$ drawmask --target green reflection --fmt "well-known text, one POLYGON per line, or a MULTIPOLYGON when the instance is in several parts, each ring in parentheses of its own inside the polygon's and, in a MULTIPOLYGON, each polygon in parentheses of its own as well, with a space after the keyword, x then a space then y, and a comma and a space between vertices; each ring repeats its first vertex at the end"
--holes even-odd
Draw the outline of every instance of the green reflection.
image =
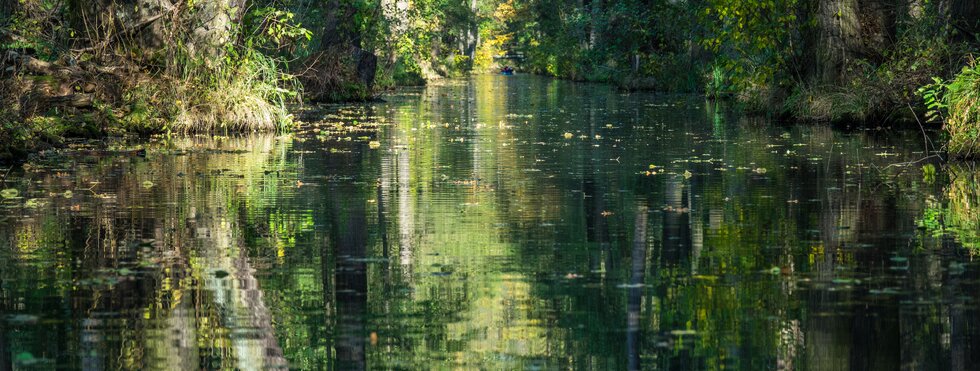
POLYGON ((603 86, 569 83, 527 76, 484 76, 393 94, 385 104, 327 107, 294 137, 191 138, 107 153, 83 148, 12 171, 4 187, 18 191, 0 202, 2 331, 0 363, 16 367, 236 369, 284 368, 309 369, 828 369, 963 368, 975 361, 977 268, 965 252, 976 217, 975 170, 950 166, 951 176, 924 180, 918 167, 897 165, 920 158, 921 133, 844 132, 821 126, 782 125, 740 116, 688 96, 625 95, 603 86), (942 219, 944 228, 930 228, 929 217, 942 219))

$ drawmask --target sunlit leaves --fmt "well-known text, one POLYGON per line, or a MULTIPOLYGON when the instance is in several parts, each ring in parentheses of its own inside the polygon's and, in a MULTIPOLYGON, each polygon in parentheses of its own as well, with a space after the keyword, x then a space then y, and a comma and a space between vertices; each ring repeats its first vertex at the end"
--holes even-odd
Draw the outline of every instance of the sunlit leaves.
POLYGON ((719 54, 715 62, 717 68, 716 79, 722 76, 737 90, 777 83, 788 67, 787 63, 797 50, 792 47, 793 39, 801 27, 796 15, 799 8, 798 0, 709 0, 702 16, 702 21, 707 27, 707 33, 701 41, 702 45, 719 54))

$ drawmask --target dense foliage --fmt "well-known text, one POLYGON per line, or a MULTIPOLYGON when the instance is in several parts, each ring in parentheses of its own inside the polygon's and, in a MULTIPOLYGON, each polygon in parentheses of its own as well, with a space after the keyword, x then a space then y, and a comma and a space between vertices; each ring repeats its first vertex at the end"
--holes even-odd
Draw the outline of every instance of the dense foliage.
POLYGON ((933 83, 922 88, 920 92, 929 110, 927 118, 934 121, 943 122, 944 128, 950 137, 948 145, 949 152, 957 156, 970 157, 980 154, 980 66, 976 62, 972 63, 949 81, 936 78, 933 83))
POLYGON ((423 84, 429 80, 516 66, 518 70, 570 79, 614 83, 626 89, 650 89, 672 92, 701 92, 716 98, 732 98, 751 110, 814 120, 855 120, 911 118, 909 106, 922 107, 914 91, 937 77, 945 80, 964 65, 980 41, 980 5, 968 0, 845 0, 834 2, 807 0, 454 0, 136 0, 124 3, 112 0, 6 0, 0 7, 0 46, 4 65, 0 140, 33 143, 52 141, 64 134, 146 131, 266 130, 289 127, 288 102, 370 100, 391 86, 423 84))

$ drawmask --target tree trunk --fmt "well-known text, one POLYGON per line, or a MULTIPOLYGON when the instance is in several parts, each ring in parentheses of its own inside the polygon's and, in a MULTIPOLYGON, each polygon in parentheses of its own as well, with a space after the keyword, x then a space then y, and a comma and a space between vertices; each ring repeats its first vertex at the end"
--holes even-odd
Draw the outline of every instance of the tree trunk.
POLYGON ((814 83, 821 84, 835 85, 843 80, 847 63, 854 59, 855 51, 859 49, 860 24, 857 18, 858 0, 834 0, 830 1, 818 1, 816 12, 816 21, 817 29, 814 52, 815 53, 814 64, 809 71, 814 83))
POLYGON ((599 42, 600 37, 598 23, 602 13, 602 0, 591 0, 589 3, 590 16, 589 33, 588 47, 591 51, 596 48, 599 42))
POLYGON ((320 52, 335 53, 339 51, 350 51, 357 78, 368 90, 372 90, 377 68, 377 58, 375 54, 362 48, 362 35, 351 21, 340 22, 343 20, 350 20, 357 11, 347 3, 336 0, 328 0, 323 4, 324 18, 324 26, 321 32, 320 52))
POLYGON ((245 0, 211 0, 195 2, 190 12, 189 17, 189 30, 187 45, 192 56, 205 58, 213 61, 224 56, 225 48, 233 39, 233 27, 241 18, 245 0))
POLYGON ((86 50, 99 51, 119 47, 128 51, 136 51, 144 55, 151 55, 173 44, 175 37, 182 38, 191 56, 214 61, 224 56, 224 49, 232 40, 234 24, 240 20, 246 0, 217 0, 197 1, 192 4, 171 0, 71 0, 68 5, 72 16, 70 23, 74 30, 88 40, 87 45, 75 45, 86 50))
POLYGON ((175 4, 170 0, 132 0, 123 2, 119 0, 71 0, 68 5, 71 15, 70 24, 77 34, 84 35, 91 47, 107 47, 113 39, 125 43, 132 43, 141 48, 157 49, 166 45, 168 41, 165 23, 160 16, 165 14, 175 9, 175 4), (146 20, 153 18, 160 21, 147 23, 146 20))
POLYGON ((814 0, 810 3, 815 27, 806 43, 810 45, 808 59, 813 62, 805 69, 809 82, 816 85, 838 85, 852 75, 853 62, 861 58, 875 63, 883 61, 883 53, 896 37, 898 24, 896 10, 906 5, 901 3, 909 0, 832 0, 828 1, 814 0))
POLYGON ((464 50, 462 50, 464 55, 469 59, 471 66, 475 59, 475 53, 479 43, 479 29, 478 31, 479 24, 476 18, 477 8, 477 4, 476 0, 469 0, 470 16, 473 17, 469 22, 465 40, 464 50))

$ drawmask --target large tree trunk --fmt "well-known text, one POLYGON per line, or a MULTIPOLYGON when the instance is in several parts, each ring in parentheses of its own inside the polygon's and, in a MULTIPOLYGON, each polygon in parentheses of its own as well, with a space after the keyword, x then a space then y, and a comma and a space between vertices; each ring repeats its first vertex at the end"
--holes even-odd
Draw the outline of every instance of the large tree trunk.
POLYGON ((168 42, 164 16, 175 9, 175 4, 170 0, 70 0, 69 7, 71 16, 70 23, 77 34, 83 35, 90 45, 75 45, 79 46, 88 46, 99 49, 110 46, 111 43, 122 43, 141 48, 160 48, 168 42))
POLYGON ((940 11, 944 11, 950 18, 951 26, 959 30, 959 37, 974 43, 980 43, 980 1, 972 0, 945 0, 938 3, 941 7, 940 11))
POLYGON ((75 45, 86 50, 101 51, 117 48, 145 55, 151 55, 175 43, 175 39, 181 39, 192 57, 214 61, 224 56, 225 47, 231 42, 234 25, 240 20, 246 0, 217 0, 197 1, 190 5, 186 2, 170 0, 69 0, 69 9, 72 16, 70 22, 72 28, 87 41, 87 45, 75 45))
POLYGON ((189 27, 187 44, 191 55, 208 59, 216 58, 224 56, 225 48, 233 39, 233 28, 240 19, 245 6, 245 0, 210 0, 194 2, 194 8, 190 10, 188 19, 189 27))
POLYGON ((815 4, 811 3, 816 28, 807 43, 812 46, 808 48, 810 55, 808 59, 812 61, 806 70, 810 83, 818 85, 838 85, 853 74, 854 61, 861 59, 877 62, 881 61, 883 51, 890 46, 895 37, 897 21, 895 10, 899 8, 904 0, 814 0, 815 4))
MULTIPOLYGON (((353 65, 355 77, 368 91, 372 91, 377 68, 377 58, 375 54, 362 48, 362 35, 353 22, 348 21, 355 15, 356 11, 350 4, 339 0, 328 0, 323 3, 324 23, 321 33, 320 49, 315 58, 319 59, 324 57, 324 54, 349 53, 350 61, 353 65)), ((326 79, 322 74, 337 73, 333 68, 346 68, 350 66, 326 66, 314 60, 312 64, 315 76, 308 76, 304 79, 326 79)), ((313 96, 323 96, 331 94, 326 91, 314 92, 313 96)), ((345 60, 341 57, 340 62, 344 64, 345 60)), ((324 60, 334 60, 328 57, 324 60)))

